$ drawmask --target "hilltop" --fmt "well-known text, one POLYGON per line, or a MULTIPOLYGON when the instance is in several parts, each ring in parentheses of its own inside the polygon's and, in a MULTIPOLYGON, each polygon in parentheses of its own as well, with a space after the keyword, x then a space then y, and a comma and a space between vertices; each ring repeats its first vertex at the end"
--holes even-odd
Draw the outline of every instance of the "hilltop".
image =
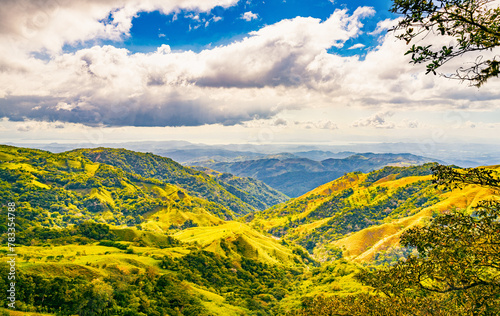
POLYGON ((297 157, 291 158, 282 157, 272 158, 265 158, 242 161, 230 162, 218 162, 212 161, 198 162, 198 165, 222 172, 230 173, 238 176, 255 178, 278 190, 291 197, 297 197, 321 185, 340 177, 346 173, 355 171, 368 172, 388 166, 408 166, 419 165, 430 162, 434 162, 437 160, 429 158, 408 154, 383 154, 366 153, 350 155, 346 158, 332 158, 320 161, 297 157))
MULTIPOLYGON (((254 211, 265 209, 272 202, 268 199, 260 203, 259 197, 256 197, 247 191, 243 191, 239 188, 223 186, 212 177, 204 172, 185 167, 169 158, 162 157, 149 153, 141 153, 123 149, 97 148, 95 149, 79 149, 67 153, 71 155, 83 156, 94 162, 104 163, 121 169, 128 172, 137 174, 146 178, 151 178, 166 182, 180 187, 190 192, 195 196, 206 199, 212 202, 218 203, 231 210, 237 217, 254 211), (237 196, 248 197, 244 201, 237 196), (228 189, 234 191, 229 193, 228 189)), ((240 182, 246 182, 246 188, 254 192, 259 191, 263 192, 260 196, 266 195, 272 199, 280 202, 287 199, 284 195, 258 183, 250 183, 241 178, 240 182), (252 188, 253 185, 259 185, 258 190, 252 188)))
MULTIPOLYGON (((279 308, 278 303, 285 296, 292 293, 295 286, 294 275, 300 275, 308 266, 317 264, 301 247, 281 244, 278 240, 254 230, 246 224, 232 221, 236 216, 231 208, 202 197, 227 191, 211 176, 202 172, 183 167, 170 160, 148 154, 99 149, 90 151, 82 150, 56 154, 44 151, 0 145, 0 193, 5 201, 13 201, 16 205, 16 238, 18 295, 20 302, 18 309, 28 308, 34 311, 59 312, 66 315, 81 314, 90 309, 113 309, 116 315, 135 314, 238 315, 253 315, 257 309, 266 315, 273 309, 279 308), (48 297, 44 292, 53 289, 48 297), (201 189, 201 193, 190 188, 201 189)), ((225 174, 226 182, 236 181, 234 188, 257 184, 225 174)), ((0 251, 7 254, 7 225, 0 224, 2 244, 0 251)), ((1 212, 0 221, 7 223, 7 213, 1 212)), ((2 262, 0 269, 3 274, 8 267, 2 262)), ((228 194, 234 201, 243 202, 228 194)), ((0 287, 6 286, 2 279, 0 287)))
POLYGON ((247 215, 246 220, 253 226, 291 243, 297 243, 305 247, 318 260, 329 260, 341 257, 359 261, 368 261, 381 254, 397 248, 399 237, 402 232, 412 226, 422 224, 435 213, 439 213, 454 207, 467 209, 480 200, 495 195, 492 190, 471 186, 459 192, 441 191, 431 182, 431 169, 435 164, 428 163, 421 166, 409 167, 387 167, 367 174, 359 172, 349 173, 334 181, 325 184, 305 194, 286 203, 275 206, 263 212, 247 215))
MULTIPOLYGON (((354 277, 363 267, 359 264, 379 265, 393 264, 414 250, 399 247, 399 236, 409 228, 426 223, 434 214, 457 208, 468 210, 480 200, 492 197, 496 192, 469 184, 460 191, 438 189, 432 182, 433 163, 409 167, 391 166, 367 173, 351 172, 291 200, 260 181, 204 168, 193 169, 156 155, 109 148, 82 149, 54 154, 46 151, 0 145, 0 193, 4 201, 14 201, 16 205, 16 250, 18 257, 19 310, 56 313, 64 315, 85 315, 88 310, 112 310, 115 315, 283 315, 318 295, 338 295, 342 297, 372 290, 354 277)), ((386 162, 386 157, 357 155, 349 161, 322 161, 324 165, 332 164, 361 165, 363 160, 386 162)), ((0 224, 1 253, 7 253, 7 225, 0 224)), ((1 212, 0 223, 8 223, 7 214, 1 212)), ((0 269, 4 274, 10 268, 2 262, 0 269)), ((398 158, 402 165, 414 157, 398 158)), ((275 158, 286 162, 286 155, 275 158)), ((0 288, 7 287, 3 279, 0 288)))

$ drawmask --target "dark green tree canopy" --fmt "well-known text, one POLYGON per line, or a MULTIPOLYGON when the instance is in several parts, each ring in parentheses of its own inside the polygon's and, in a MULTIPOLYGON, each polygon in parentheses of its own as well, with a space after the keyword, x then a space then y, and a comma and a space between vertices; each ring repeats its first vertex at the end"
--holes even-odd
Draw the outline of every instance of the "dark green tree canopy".
POLYGON ((398 38, 404 40, 409 44, 430 34, 449 37, 454 39, 450 44, 439 47, 431 45, 423 45, 413 44, 406 54, 412 54, 412 64, 427 63, 427 73, 437 74, 439 68, 454 58, 471 56, 464 66, 457 69, 454 74, 443 74, 447 77, 468 81, 473 85, 479 87, 491 78, 498 77, 499 73, 500 56, 496 55, 486 58, 482 56, 478 57, 474 52, 481 52, 492 51, 500 45, 500 8, 497 1, 491 0, 445 0, 441 1, 425 0, 395 0, 391 12, 404 15, 402 19, 396 27, 392 29, 398 38))

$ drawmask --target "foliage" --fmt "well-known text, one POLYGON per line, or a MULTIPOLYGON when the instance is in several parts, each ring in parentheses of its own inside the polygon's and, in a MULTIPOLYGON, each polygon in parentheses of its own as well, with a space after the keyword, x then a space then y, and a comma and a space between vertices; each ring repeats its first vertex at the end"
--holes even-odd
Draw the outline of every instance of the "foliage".
MULTIPOLYGON (((498 315, 500 311, 500 200, 483 200, 474 207, 472 214, 461 210, 451 210, 434 218, 425 227, 416 227, 406 230, 401 237, 401 246, 415 248, 419 255, 410 255, 405 259, 390 267, 373 271, 365 270, 356 275, 359 280, 375 289, 375 296, 365 294, 344 298, 337 297, 329 298, 317 297, 303 303, 302 311, 296 312, 301 315, 366 315, 369 310, 371 315, 498 315), (318 307, 313 310, 312 306, 318 307)), ((435 169, 435 182, 446 187, 460 187, 466 184, 481 185, 496 189, 500 188, 497 170, 478 168, 462 170, 438 165, 435 169)))
MULTIPOLYGON (((258 210, 252 205, 256 203, 248 203, 221 185, 214 179, 205 173, 181 165, 171 159, 159 156, 149 153, 140 153, 122 149, 100 148, 94 149, 81 149, 70 152, 72 154, 77 156, 81 155, 89 159, 94 162, 99 162, 117 167, 126 172, 137 174, 143 177, 152 178, 178 186, 186 190, 193 195, 219 204, 225 207, 229 211, 224 214, 224 219, 229 220, 233 218, 231 212, 237 215, 244 215, 250 212, 258 210)), ((246 196, 249 192, 239 192, 246 196)), ((252 195, 252 199, 260 199, 252 195)))
POLYGON ((164 257, 161 264, 162 268, 177 271, 182 278, 195 284, 213 289, 217 293, 224 296, 228 302, 259 312, 257 315, 273 315, 273 309, 278 307, 278 303, 288 292, 287 288, 291 285, 290 281, 296 273, 301 272, 270 265, 243 257, 237 262, 213 253, 205 251, 196 251, 177 259, 172 259, 168 256, 164 257))
POLYGON ((252 223, 277 221, 266 230, 275 236, 297 243, 305 247, 311 254, 321 247, 324 254, 333 259, 338 257, 338 252, 333 249, 328 250, 324 246, 349 234, 396 219, 407 217, 427 207, 434 205, 443 200, 442 191, 435 188, 428 176, 437 164, 429 163, 421 166, 403 167, 386 167, 380 170, 371 172, 365 176, 360 173, 351 173, 303 196, 254 215, 252 223), (303 230, 309 225, 313 225, 314 229, 303 230), (288 218, 278 222, 276 218, 288 218))
POLYGON ((369 172, 383 167, 389 165, 415 165, 424 163, 429 161, 429 159, 409 154, 380 154, 366 153, 351 156, 343 159, 328 159, 321 161, 316 161, 304 158, 294 158, 280 159, 270 158, 230 162, 220 162, 206 161, 200 165, 222 172, 227 172, 242 177, 251 177, 262 181, 271 187, 280 191, 293 198, 303 195, 321 185, 329 182, 343 175, 354 171, 369 172))
POLYGON ((285 202, 290 199, 287 196, 265 184, 264 182, 247 177, 237 177, 228 173, 217 173, 215 176, 218 182, 228 190, 228 192, 232 193, 243 201, 253 206, 259 210, 263 210, 277 204, 285 202))
MULTIPOLYGON (((430 33, 445 37, 450 44, 435 48, 433 44, 420 46, 413 44, 406 54, 412 54, 412 62, 416 64, 421 63, 427 63, 427 73, 436 74, 438 69, 451 60, 464 55, 470 55, 474 58, 476 52, 490 51, 500 46, 500 8, 497 1, 489 0, 446 0, 442 1, 420 0, 395 0, 391 12, 402 14, 403 18, 395 28, 396 31, 403 30, 395 35, 408 43, 422 38, 430 33)), ((471 61, 471 66, 457 68, 455 75, 447 75, 448 77, 468 80, 471 84, 479 87, 488 80, 499 75, 500 60, 497 56, 485 58, 479 57, 471 61)))
MULTIPOLYGON (((160 276, 152 268, 143 272, 125 275, 121 274, 112 274, 103 280, 99 279, 88 280, 80 277, 73 278, 59 277, 44 277, 34 274, 17 271, 16 278, 16 297, 18 306, 30 307, 36 311, 56 313, 60 315, 158 315, 188 315, 192 316, 205 315, 211 315, 201 303, 198 298, 190 294, 188 290, 177 277, 164 275, 160 276)), ((0 270, 2 275, 6 275, 9 267, 4 263, 0 263, 0 270)), ((0 282, 0 288, 6 290, 7 284, 3 278, 0 282)), ((2 300, 2 306, 7 303, 2 300)))

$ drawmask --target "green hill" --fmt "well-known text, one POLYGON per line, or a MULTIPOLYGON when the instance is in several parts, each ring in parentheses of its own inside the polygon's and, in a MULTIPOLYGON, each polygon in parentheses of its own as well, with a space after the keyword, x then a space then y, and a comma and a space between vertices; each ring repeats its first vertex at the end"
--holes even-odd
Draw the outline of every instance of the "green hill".
POLYGON ((95 163, 82 156, 64 153, 56 154, 42 151, 5 146, 0 146, 0 166, 1 182, 0 193, 4 201, 16 201, 22 205, 20 217, 22 225, 39 224, 46 227, 61 227, 91 219, 116 225, 134 225, 142 223, 145 217, 161 208, 176 209, 186 212, 204 210, 222 219, 234 219, 233 212, 223 205, 198 197, 182 188, 159 180, 143 177, 103 163, 95 163))
MULTIPOLYGON (((231 210, 237 216, 244 215, 254 211, 261 210, 267 206, 267 202, 259 203, 259 196, 252 195, 249 191, 241 192, 241 189, 237 190, 232 187, 227 189, 206 173, 185 167, 170 159, 149 153, 140 153, 122 149, 98 148, 94 149, 80 149, 68 153, 79 156, 80 154, 94 162, 105 163, 116 167, 128 172, 135 173, 147 178, 151 178, 166 182, 180 187, 190 192, 195 196, 220 204, 231 210), (234 194, 239 195, 249 202, 249 204, 234 194), (232 189, 233 192, 227 191, 232 189)), ((283 200, 283 195, 275 191, 267 190, 267 195, 274 196, 277 201, 283 200)), ((246 188, 255 191, 260 188, 251 188, 255 184, 249 183, 246 188)))
POLYGON ((347 173, 357 171, 368 172, 382 168, 386 166, 411 166, 435 161, 435 160, 410 154, 381 154, 366 153, 362 154, 357 154, 341 159, 328 159, 321 161, 316 161, 305 158, 288 158, 284 159, 270 158, 231 162, 216 162, 212 161, 200 162, 198 165, 222 172, 230 173, 242 177, 250 177, 259 180, 291 197, 297 197, 325 183, 327 183, 347 173))
POLYGON ((196 169, 204 172, 215 177, 218 183, 240 199, 260 210, 263 210, 280 203, 286 202, 290 198, 282 193, 272 188, 263 182, 262 181, 247 177, 238 177, 228 173, 223 173, 204 167, 193 167, 196 169))
POLYGON ((367 174, 359 173, 350 173, 332 182, 323 185, 307 193, 284 204, 278 205, 260 213, 246 217, 251 226, 262 229, 289 242, 297 243, 305 247, 318 260, 330 260, 341 256, 360 261, 370 260, 376 253, 388 250, 397 245, 401 232, 431 217, 433 213, 447 210, 452 207, 465 208, 469 207, 479 200, 494 194, 490 190, 472 187, 458 193, 452 193, 439 190, 431 182, 431 168, 434 164, 426 164, 422 166, 410 167, 388 167, 367 174))
MULTIPOLYGON (((37 150, 0 145, 0 194, 3 201, 15 203, 16 295, 17 311, 58 315, 215 315, 256 316, 286 315, 302 306, 313 306, 317 295, 343 297, 356 294, 373 299, 369 294, 372 289, 354 276, 364 268, 361 264, 393 264, 413 250, 398 247, 400 234, 410 228, 424 223, 436 213, 458 208, 468 210, 479 201, 493 197, 496 192, 469 184, 461 190, 440 190, 432 183, 431 164, 408 167, 392 166, 368 173, 354 172, 320 186, 301 196, 260 211, 255 211, 239 218, 226 204, 253 209, 280 201, 283 196, 257 181, 208 170, 209 174, 180 166, 168 159, 153 155, 111 149, 81 150, 58 154, 37 150), (218 193, 222 196, 214 202, 210 198, 218 193)), ((8 224, 7 211, 0 214, 0 253, 8 255, 8 224)), ((10 285, 4 277, 0 281, 0 290, 5 293, 10 285)), ((0 273, 7 275, 10 268, 4 261, 0 266, 0 273)), ((7 307, 7 301, 1 300, 0 309, 7 307)))
MULTIPOLYGON (((113 315, 272 315, 279 307, 279 301, 293 292, 296 283, 295 276, 301 274, 306 266, 315 264, 301 247, 284 246, 276 239, 259 233, 243 223, 224 220, 235 218, 231 210, 216 202, 209 201, 184 188, 158 179, 148 178, 106 163, 92 161, 77 152, 54 154, 44 151, 6 146, 0 146, 0 192, 3 201, 11 201, 16 203, 16 251, 18 255, 16 278, 18 301, 17 309, 71 315, 84 315, 90 310, 111 310, 113 315)), ((7 253, 7 213, 0 214, 1 253, 7 253)), ((222 190, 213 177, 193 170, 194 176, 222 190)), ((7 291, 7 283, 1 279, 0 289, 7 291)), ((0 268, 2 275, 9 267, 2 263, 0 268)), ((0 307, 6 307, 6 302, 2 301, 0 307)))

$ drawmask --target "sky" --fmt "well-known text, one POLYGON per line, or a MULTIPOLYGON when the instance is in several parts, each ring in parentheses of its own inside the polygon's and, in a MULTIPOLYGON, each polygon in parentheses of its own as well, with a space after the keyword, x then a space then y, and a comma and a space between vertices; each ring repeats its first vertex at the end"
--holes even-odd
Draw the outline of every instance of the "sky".
MULTIPOLYGON (((410 64, 406 43, 396 39, 388 29, 396 23, 398 16, 389 12, 391 1, 293 0, 142 0, 24 0, 3 0, 0 15, 0 142, 32 143, 71 142, 91 143, 180 140, 208 144, 253 143, 257 144, 296 143, 340 145, 354 143, 400 142, 423 143, 497 143, 500 132, 500 79, 493 79, 479 89, 458 81, 425 74, 425 66, 410 64)), ((470 59, 450 62, 449 69, 460 67, 470 59)), ((439 40, 431 37, 424 40, 439 44, 439 40)))

